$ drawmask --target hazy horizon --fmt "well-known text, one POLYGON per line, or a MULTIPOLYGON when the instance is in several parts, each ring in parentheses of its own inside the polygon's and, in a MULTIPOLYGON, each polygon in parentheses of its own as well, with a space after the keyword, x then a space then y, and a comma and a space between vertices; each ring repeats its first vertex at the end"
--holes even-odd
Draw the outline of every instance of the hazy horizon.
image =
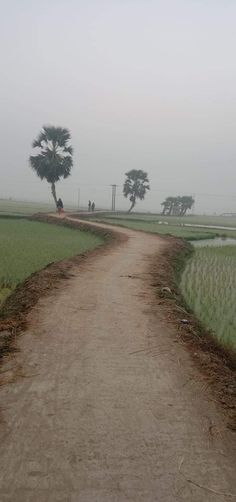
POLYGON ((58 194, 66 203, 77 204, 80 189, 80 206, 85 206, 89 198, 95 200, 97 207, 111 207, 111 183, 118 183, 117 209, 126 209, 130 203, 121 196, 125 172, 130 169, 143 169, 149 173, 151 189, 144 202, 138 203, 137 210, 158 212, 163 199, 169 195, 192 195, 196 197, 195 213, 236 212, 235 128, 236 110, 236 71, 234 62, 236 3, 232 1, 202 0, 104 0, 83 2, 78 0, 22 1, 10 0, 1 9, 1 134, 1 182, 0 197, 51 202, 50 186, 39 180, 29 167, 28 158, 32 151, 31 144, 44 124, 67 127, 71 132, 74 151, 74 165, 71 177, 58 185, 58 194))

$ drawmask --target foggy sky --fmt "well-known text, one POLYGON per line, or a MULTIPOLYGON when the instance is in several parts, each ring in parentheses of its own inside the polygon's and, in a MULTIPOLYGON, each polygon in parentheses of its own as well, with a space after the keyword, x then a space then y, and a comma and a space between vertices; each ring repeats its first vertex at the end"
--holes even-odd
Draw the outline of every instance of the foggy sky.
POLYGON ((76 203, 79 189, 82 206, 91 198, 99 206, 110 207, 110 183, 119 184, 117 208, 127 208, 128 204, 121 194, 125 171, 134 168, 147 170, 152 190, 136 209, 158 211, 162 200, 168 195, 179 194, 196 195, 196 212, 236 211, 236 75, 235 58, 236 36, 236 0, 7 0, 0 0, 0 30, 1 72, 0 85, 1 126, 0 197, 47 201, 51 199, 50 190, 46 182, 41 182, 30 169, 28 162, 32 141, 45 123, 70 128, 75 152, 73 175, 58 185, 58 194, 67 202, 76 203))

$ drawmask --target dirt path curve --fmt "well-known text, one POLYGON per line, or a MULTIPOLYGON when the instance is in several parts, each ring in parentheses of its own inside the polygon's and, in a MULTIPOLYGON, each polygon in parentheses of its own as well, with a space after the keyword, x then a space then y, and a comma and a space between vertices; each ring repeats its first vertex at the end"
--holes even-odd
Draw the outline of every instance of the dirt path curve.
POLYGON ((150 258, 162 248, 164 241, 156 236, 120 229, 128 236, 128 240, 102 252, 73 270, 74 276, 47 297, 41 299, 30 315, 30 328, 19 340, 20 351, 12 362, 21 376, 12 384, 1 387, 0 395, 2 420, 0 426, 0 502, 179 502, 215 502, 236 500, 236 495, 234 434, 224 428, 221 415, 204 389, 205 385, 184 348, 176 342, 175 328, 167 327, 160 307, 155 303, 154 290, 149 284, 148 266, 150 258))

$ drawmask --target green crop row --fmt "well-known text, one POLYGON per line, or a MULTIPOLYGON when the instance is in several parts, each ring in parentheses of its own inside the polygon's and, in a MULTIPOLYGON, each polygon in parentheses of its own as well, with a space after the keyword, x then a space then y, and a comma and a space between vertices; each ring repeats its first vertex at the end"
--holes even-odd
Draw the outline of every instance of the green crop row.
POLYGON ((182 276, 181 286, 182 292, 186 302, 195 313, 204 326, 211 329, 213 333, 223 345, 236 349, 236 317, 235 313, 236 295, 236 246, 225 246, 223 247, 209 247, 197 248, 193 256, 188 262, 182 276))

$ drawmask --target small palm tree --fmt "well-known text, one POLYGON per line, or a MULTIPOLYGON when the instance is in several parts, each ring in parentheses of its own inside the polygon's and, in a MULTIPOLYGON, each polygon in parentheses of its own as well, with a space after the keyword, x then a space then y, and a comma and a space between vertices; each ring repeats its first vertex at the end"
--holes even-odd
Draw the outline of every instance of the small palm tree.
POLYGON ((70 132, 65 128, 50 126, 44 126, 38 136, 33 142, 32 147, 40 149, 40 153, 34 156, 30 156, 30 164, 33 170, 34 170, 41 180, 46 179, 51 185, 51 192, 56 205, 57 207, 57 200, 55 184, 62 178, 66 179, 70 175, 73 164, 72 156, 73 152, 72 146, 68 145, 70 138, 70 132))
POLYGON ((134 207, 136 203, 137 199, 143 200, 148 189, 150 190, 149 182, 147 173, 142 170, 137 170, 133 169, 126 173, 125 174, 127 178, 124 183, 123 189, 123 193, 126 198, 129 197, 131 204, 130 209, 129 207, 128 213, 130 213, 134 207))

